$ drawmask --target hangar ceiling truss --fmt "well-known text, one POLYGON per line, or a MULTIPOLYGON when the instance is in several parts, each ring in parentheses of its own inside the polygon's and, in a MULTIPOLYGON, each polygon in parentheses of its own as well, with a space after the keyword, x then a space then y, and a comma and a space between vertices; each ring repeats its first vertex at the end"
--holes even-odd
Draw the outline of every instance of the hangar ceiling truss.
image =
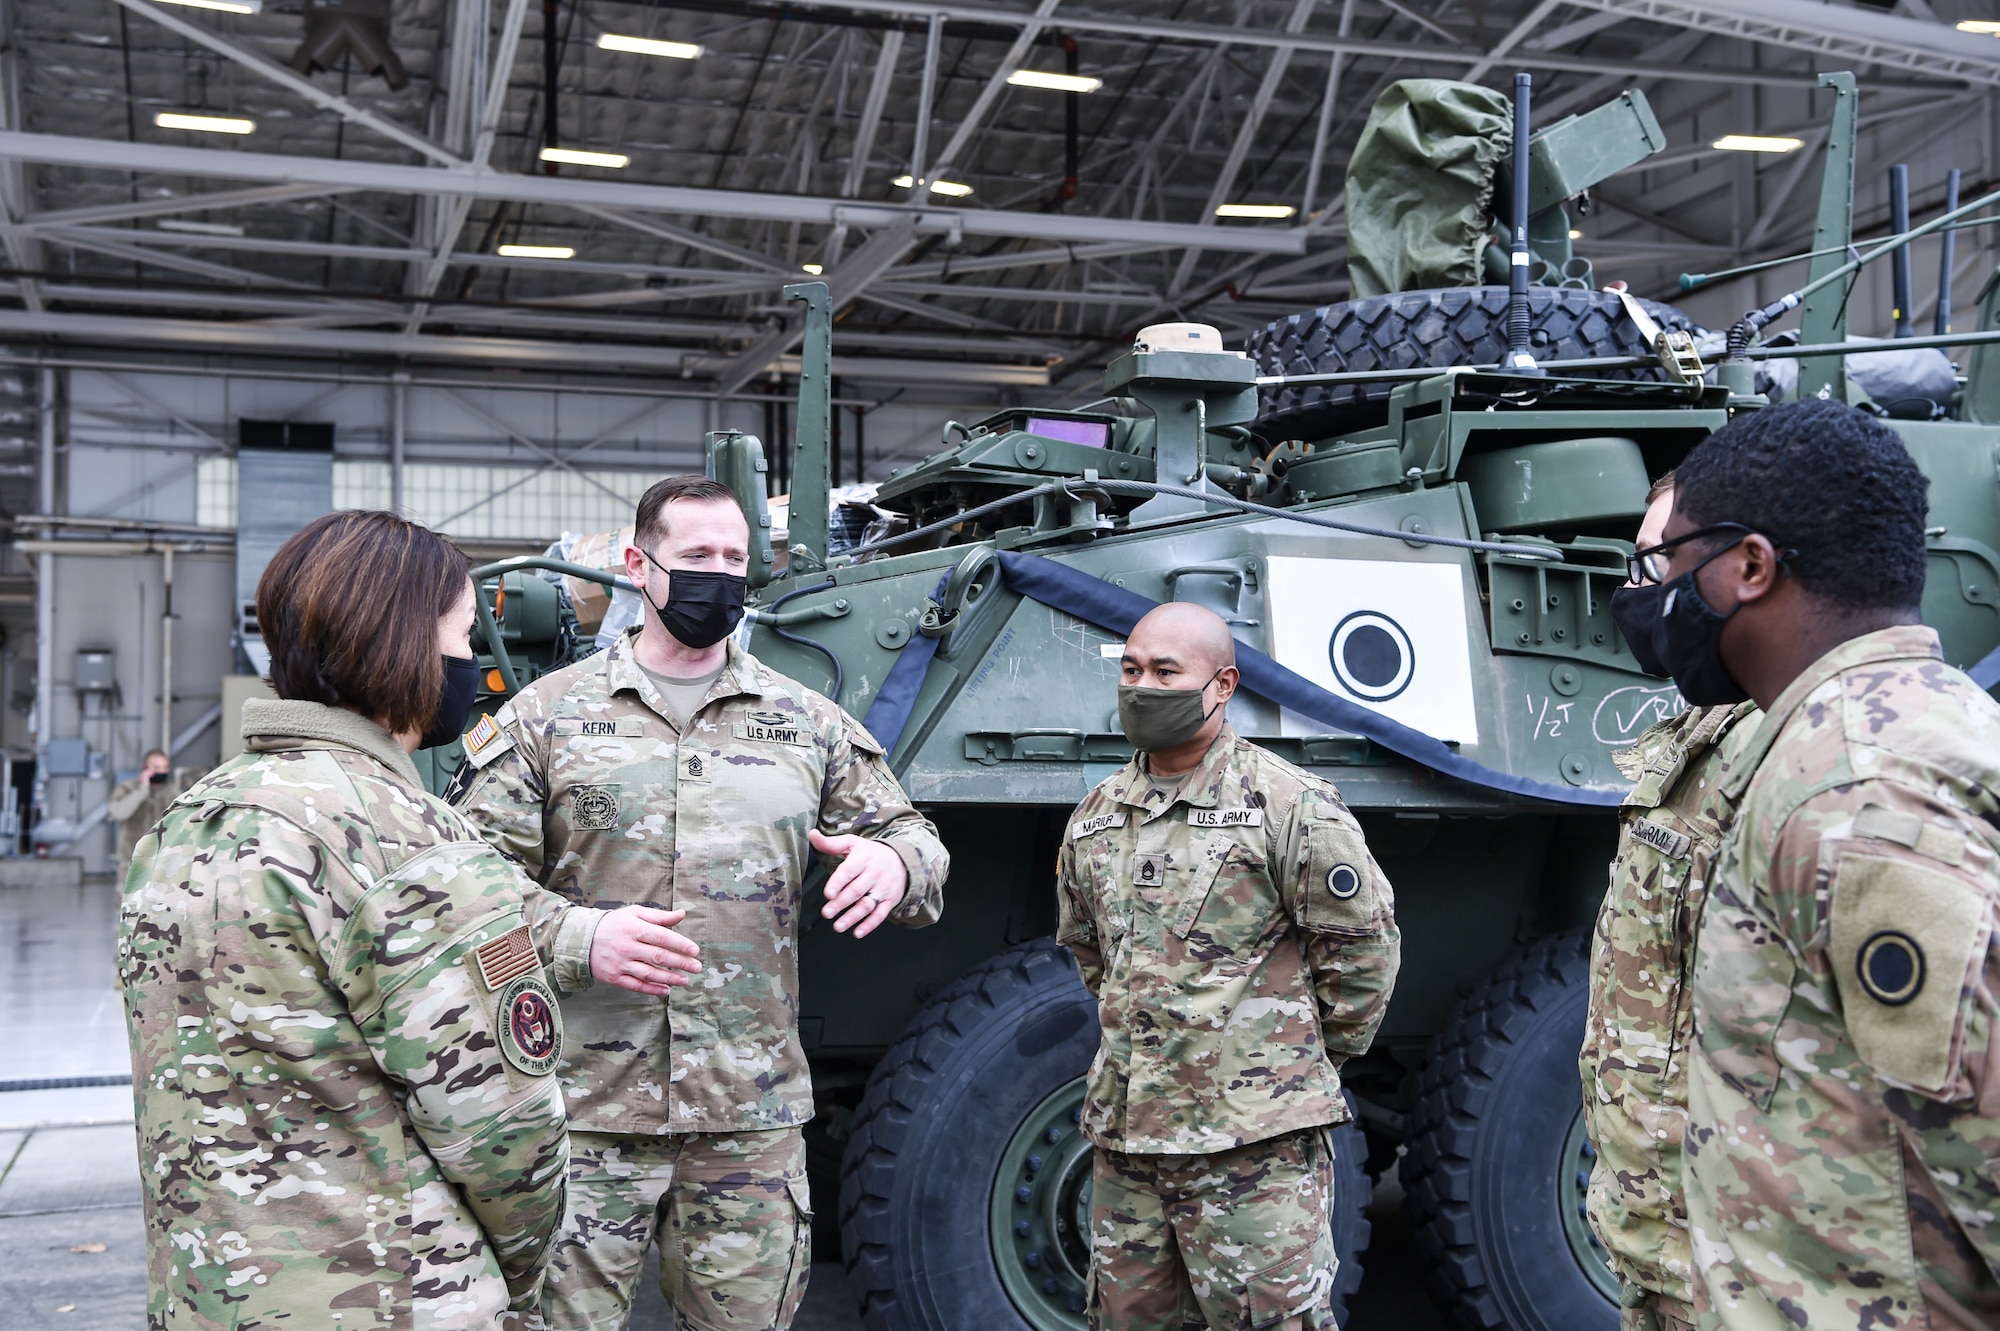
POLYGON ((680 380, 722 396, 764 390, 798 340, 781 287, 817 270, 836 293, 842 377, 888 390, 922 382, 1073 393, 1143 322, 1194 317, 1235 332, 1346 294, 1342 183, 1347 155, 1375 97, 1401 77, 1468 78, 1502 86, 1516 68, 1534 70, 1541 118, 1582 110, 1633 85, 1647 90, 1669 131, 1668 153, 1602 188, 1580 249, 1648 294, 1668 295, 1674 274, 1801 249, 1808 233, 1824 69, 1854 68, 1863 84, 1864 165, 1955 134, 1968 178, 1992 180, 2000 40, 1957 31, 1946 0, 1869 4, 1787 0, 1033 0, 1015 4, 740 0, 395 0, 387 38, 408 76, 400 89, 349 59, 333 71, 293 67, 304 20, 297 0, 246 0, 238 14, 149 0, 76 0, 48 7, 3 0, 0 20, 0 335, 188 353, 527 365, 680 380), (1727 131, 1797 134, 1807 151, 1748 161, 1708 145, 1727 131), (1087 94, 1012 84, 1014 72, 1073 70, 1100 82, 1087 94), (253 132, 231 135, 159 127, 159 113, 240 118, 253 132), (605 36, 698 45, 692 60, 607 49, 605 36), (624 167, 542 161, 547 148, 624 155, 624 167), (1291 217, 1239 221, 1215 213, 1236 203, 1290 205, 1291 217))

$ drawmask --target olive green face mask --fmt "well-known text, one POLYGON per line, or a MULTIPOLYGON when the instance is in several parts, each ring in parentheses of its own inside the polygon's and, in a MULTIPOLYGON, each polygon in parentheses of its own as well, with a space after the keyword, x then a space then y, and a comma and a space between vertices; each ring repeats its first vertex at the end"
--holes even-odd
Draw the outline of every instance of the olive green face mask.
POLYGON ((1155 752, 1173 749, 1193 739, 1216 709, 1202 707, 1205 688, 1219 676, 1219 670, 1200 688, 1192 690, 1120 685, 1118 691, 1120 725, 1125 735, 1141 752, 1155 752))

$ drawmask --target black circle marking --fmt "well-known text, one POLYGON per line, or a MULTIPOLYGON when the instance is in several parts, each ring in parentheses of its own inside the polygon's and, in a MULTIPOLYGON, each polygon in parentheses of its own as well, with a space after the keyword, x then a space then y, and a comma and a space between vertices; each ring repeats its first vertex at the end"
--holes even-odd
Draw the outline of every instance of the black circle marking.
POLYGON ((1863 988, 1875 1000, 1888 1006, 1899 1006, 1909 1003, 1921 993, 1926 979, 1926 960, 1920 945, 1907 934, 1896 930, 1882 930, 1872 935, 1857 949, 1856 970, 1863 988))
POLYGON ((1341 618, 1330 636, 1328 646, 1329 661, 1339 684, 1357 698, 1367 702, 1385 702, 1402 694, 1414 680, 1415 650, 1408 632, 1393 618, 1375 610, 1360 610, 1341 618))
POLYGON ((1338 899, 1346 900, 1355 896, 1360 886, 1360 877, 1352 865, 1341 863, 1331 867, 1326 876, 1326 885, 1331 895, 1338 899))

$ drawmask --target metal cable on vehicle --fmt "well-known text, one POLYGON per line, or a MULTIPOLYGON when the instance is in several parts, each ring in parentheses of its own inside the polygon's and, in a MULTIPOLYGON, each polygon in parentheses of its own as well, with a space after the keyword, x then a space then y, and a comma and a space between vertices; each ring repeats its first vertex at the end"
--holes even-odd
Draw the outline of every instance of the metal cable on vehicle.
POLYGON ((1375 527, 1259 504, 1221 493, 1150 482, 1102 479, 1046 483, 958 513, 949 518, 856 547, 842 553, 856 555, 871 552, 950 529, 966 521, 1009 506, 1053 493, 1071 494, 1072 489, 1097 489, 1113 493, 1162 494, 1195 499, 1256 515, 1287 520, 1348 533, 1561 563, 1564 557, 1560 551, 1541 547, 1428 534, 1375 527))
MULTIPOLYGON (((844 668, 837 654, 826 644, 818 640, 791 632, 780 624, 767 622, 766 627, 780 639, 813 649, 824 655, 832 666, 833 676, 830 698, 838 706, 844 689, 844 668)), ((833 589, 836 583, 829 578, 822 582, 790 591, 776 598, 769 606, 761 607, 761 616, 756 608, 748 612, 753 619, 771 615, 787 602, 805 595, 833 589)))

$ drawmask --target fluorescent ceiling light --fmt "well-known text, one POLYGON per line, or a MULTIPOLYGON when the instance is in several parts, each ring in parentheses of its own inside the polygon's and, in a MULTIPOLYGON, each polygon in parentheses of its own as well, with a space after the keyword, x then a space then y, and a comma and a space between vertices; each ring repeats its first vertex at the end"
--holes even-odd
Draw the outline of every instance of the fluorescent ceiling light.
POLYGON ((629 165, 629 156, 622 154, 586 151, 582 150, 546 147, 540 150, 539 157, 541 161, 619 169, 629 165))
POLYGON ((1295 206, 1282 204, 1262 204, 1232 203, 1218 206, 1215 211, 1216 217, 1268 219, 1277 220, 1292 217, 1296 211, 1295 206))
POLYGON ((703 52, 703 47, 698 44, 659 40, 605 33, 600 35, 597 44, 600 49, 686 60, 698 58, 703 52))
POLYGON ((1103 86, 1099 78, 1025 69, 1015 71, 1008 76, 1007 82, 1011 85, 1085 94, 1095 92, 1103 86))
POLYGON ((802 269, 805 273, 817 276, 822 274, 824 270, 823 265, 816 263, 806 263, 802 265, 802 269))
POLYGON ((1583 239, 1583 233, 1579 230, 1571 228, 1568 232, 1568 239, 1574 241, 1583 239))
POLYGON ((1803 146, 1803 140, 1795 137, 1730 134, 1717 139, 1710 145, 1717 150, 1768 153, 1784 153, 1796 150, 1803 146))
POLYGON ((163 0, 164 3, 237 14, 252 14, 261 13, 263 6, 263 0, 163 0))
POLYGON ((2000 36, 2000 22, 1989 20, 1965 20, 1958 22, 1955 26, 1958 31, 1983 35, 2000 36))
POLYGON ((575 251, 573 247, 511 244, 502 244, 496 250, 500 256, 513 258, 566 259, 574 257, 575 251))
POLYGON ((162 219, 156 222, 156 227, 161 230, 199 235, 241 237, 245 234, 241 226, 230 224, 177 219, 162 219))
MULTIPOLYGON (((929 192, 949 197, 958 198, 969 196, 974 192, 974 188, 968 184, 942 180, 928 182, 929 192)), ((911 188, 917 183, 912 176, 906 173, 893 179, 892 184, 899 188, 911 188)))
POLYGON ((159 128, 244 135, 252 133, 256 125, 251 119, 173 112, 158 112, 153 121, 159 128))

